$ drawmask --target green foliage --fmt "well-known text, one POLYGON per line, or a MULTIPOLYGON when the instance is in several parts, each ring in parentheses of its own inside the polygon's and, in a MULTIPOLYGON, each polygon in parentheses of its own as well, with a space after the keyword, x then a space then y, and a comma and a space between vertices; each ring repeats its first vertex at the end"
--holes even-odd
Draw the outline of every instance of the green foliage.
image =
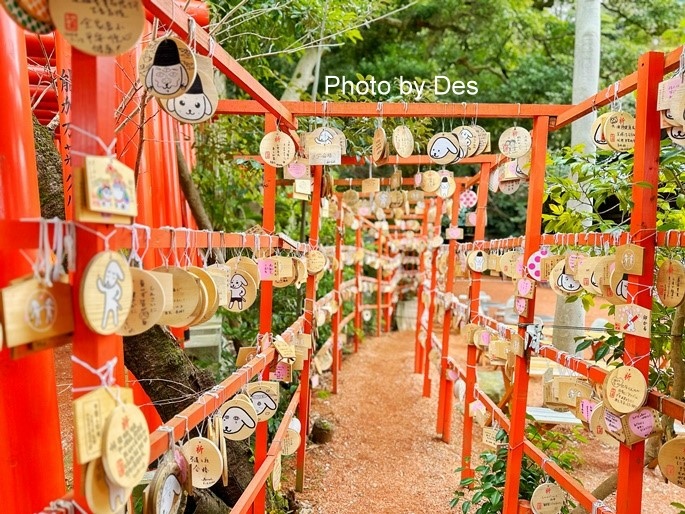
MULTIPOLYGON (((507 436, 506 432, 500 428, 496 438, 500 446, 495 450, 489 450, 479 454, 482 464, 474 468, 475 478, 465 478, 460 481, 460 489, 456 490, 450 504, 451 509, 456 509, 461 502, 461 512, 465 514, 477 507, 474 514, 495 514, 503 511, 503 493, 506 477, 506 467, 508 455, 507 436)), ((577 451, 572 444, 576 441, 585 441, 579 430, 571 435, 552 430, 544 432, 539 431, 532 423, 526 427, 526 437, 547 454, 551 460, 568 472, 580 463, 577 451)), ((519 499, 530 500, 534 489, 548 478, 541 468, 527 457, 523 458, 520 480, 519 499)), ((561 511, 567 514, 573 507, 572 502, 568 501, 561 511)), ((456 468, 456 473, 461 473, 464 468, 456 468)))

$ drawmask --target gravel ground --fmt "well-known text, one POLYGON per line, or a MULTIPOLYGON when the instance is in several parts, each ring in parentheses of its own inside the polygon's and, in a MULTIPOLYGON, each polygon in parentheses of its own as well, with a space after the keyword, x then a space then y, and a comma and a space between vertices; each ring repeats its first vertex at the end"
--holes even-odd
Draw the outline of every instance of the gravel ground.
MULTIPOLYGON (((452 427, 453 442, 448 446, 435 435, 437 403, 437 372, 432 371, 432 398, 422 398, 422 376, 413 374, 413 332, 396 332, 377 338, 367 338, 358 353, 345 359, 339 381, 339 395, 312 399, 312 419, 322 416, 334 423, 336 429, 333 441, 327 445, 311 446, 308 451, 305 490, 296 495, 298 500, 311 507, 302 512, 328 514, 386 513, 401 514, 450 513, 449 503, 459 482, 455 469, 459 466, 461 451, 462 415, 454 410, 452 427)), ((591 490, 617 467, 618 451, 591 439, 585 444, 575 444, 584 462, 573 474, 591 490)), ((676 514, 671 501, 685 502, 685 491, 677 486, 664 483, 658 470, 645 470, 642 514, 676 514)), ((484 289, 497 302, 504 302, 512 292, 512 287, 499 281, 484 281, 484 289)), ((529 405, 542 405, 541 379, 532 379, 529 389, 529 405)), ((554 308, 554 292, 540 288, 538 294, 540 312, 554 308)), ((464 363, 465 347, 459 336, 451 336, 451 354, 460 362, 464 363)), ((284 489, 293 487, 293 461, 285 463, 284 489)), ((474 460, 485 448, 480 442, 480 427, 474 426, 474 460)), ((588 316, 587 324, 605 313, 594 307, 588 316)), ((615 496, 605 501, 615 508, 615 496)))

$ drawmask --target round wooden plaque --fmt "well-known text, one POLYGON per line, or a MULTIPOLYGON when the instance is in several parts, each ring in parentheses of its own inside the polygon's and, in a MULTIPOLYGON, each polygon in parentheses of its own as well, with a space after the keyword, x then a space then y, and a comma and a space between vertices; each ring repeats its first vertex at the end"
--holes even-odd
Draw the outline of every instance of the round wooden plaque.
POLYGON ((608 117, 604 125, 604 134, 608 145, 613 149, 617 151, 627 151, 633 148, 635 143, 635 120, 633 116, 626 112, 614 112, 608 117))
POLYGON ((374 132, 372 147, 372 156, 375 161, 379 161, 384 157, 386 148, 387 138, 386 133, 383 127, 377 127, 374 132))
MULTIPOLYGON (((165 455, 150 484, 149 504, 148 508, 150 512, 169 514, 183 514, 187 500, 187 493, 185 489, 184 476, 184 472, 186 474, 185 479, 187 480, 188 469, 182 470, 179 464, 173 456, 175 450, 171 450, 165 455)), ((183 464, 187 467, 187 462, 183 464)))
POLYGON ((603 402, 599 402, 595 406, 590 416, 589 421, 590 431, 603 443, 612 447, 618 446, 618 441, 608 433, 606 425, 604 421, 604 416, 605 410, 603 402))
POLYGON ((401 157, 406 158, 412 155, 414 147, 414 138, 410 129, 405 125, 398 125, 393 131, 392 138, 394 147, 397 154, 401 157))
POLYGON ((510 127, 501 134, 498 144, 501 153, 510 158, 515 159, 524 155, 530 151, 532 144, 532 139, 529 131, 522 127, 510 127))
POLYGON ((347 155, 347 146, 348 142, 346 137, 342 130, 335 127, 330 126, 329 129, 334 132, 338 139, 339 144, 341 149, 341 155, 347 155))
POLYGON ((610 290, 612 294, 612 298, 608 294, 604 297, 613 304, 625 304, 628 300, 628 275, 619 270, 615 269, 610 276, 610 290))
POLYGON ((669 307, 675 307, 681 304, 685 296, 685 267, 681 262, 676 260, 666 259, 659 268, 656 278, 656 288, 660 299, 664 306, 669 307))
MULTIPOLYGON (((193 84, 197 71, 197 66, 194 54, 185 42, 175 37, 164 37, 151 42, 141 55, 138 67, 139 78, 153 97, 166 99, 178 97, 184 94, 193 84)), ((59 2, 61 0, 51 0, 59 2)))
POLYGON ((470 127, 476 134, 478 137, 478 146, 476 154, 481 154, 487 149, 489 141, 489 134, 482 126, 474 125, 470 127))
POLYGON ((506 181, 500 181, 499 186, 499 190, 504 194, 511 195, 515 193, 521 187, 522 180, 508 180, 506 181))
POLYGON ((461 146, 465 151, 465 156, 468 157, 474 156, 478 151, 480 140, 479 136, 473 126, 459 126, 451 132, 457 136, 461 146))
POLYGON ((470 269, 475 272, 485 272, 488 268, 488 253, 484 251, 480 250, 476 250, 469 253, 467 259, 467 263, 470 269))
POLYGON ((142 35, 145 24, 145 13, 142 2, 133 2, 125 0, 110 0, 106 2, 102 2, 95 0, 49 0, 50 15, 57 28, 67 41, 74 47, 84 52, 92 55, 111 56, 122 54, 134 47, 142 35))
POLYGON ((107 477, 103 466, 102 459, 98 458, 87 463, 85 474, 84 485, 86 501, 93 514, 123 514, 126 509, 127 503, 133 489, 123 488, 111 482, 107 477))
MULTIPOLYGON (((356 190, 348 189, 343 193, 342 198, 344 203, 349 206, 353 206, 359 204, 359 194, 356 190)), ((351 213, 346 213, 349 214, 351 213)))
POLYGON ((308 275, 307 271, 306 262, 303 258, 293 258, 293 262, 296 276, 295 285, 298 289, 304 284, 306 283, 308 275))
POLYGON ((257 287, 251 274, 239 265, 237 269, 231 271, 228 279, 229 297, 229 302, 226 310, 233 312, 242 312, 248 309, 255 302, 257 294, 257 287))
POLYGON ((456 190, 456 183, 453 177, 446 175, 441 175, 440 182, 437 193, 442 199, 447 199, 453 196, 456 190))
POLYGON ((623 366, 613 370, 607 374, 604 383, 603 395, 605 406, 619 414, 625 414, 633 412, 640 408, 646 401, 648 390, 646 379, 637 368, 630 366, 623 366))
POLYGON ((310 250, 306 255, 306 265, 308 274, 313 275, 318 273, 322 271, 326 264, 326 259, 325 255, 321 252, 317 250, 310 250))
POLYGON ((491 192, 495 193, 499 190, 500 182, 500 166, 492 170, 489 177, 488 187, 491 192))
POLYGON ((282 446, 281 450, 283 455, 292 455, 296 452, 299 447, 301 440, 300 433, 292 428, 288 428, 284 437, 282 441, 282 446))
POLYGON ((659 452, 658 459, 659 467, 661 471, 668 480, 680 487, 685 488, 685 436, 679 436, 665 443, 661 448, 659 452))
POLYGON ((117 252, 108 251, 99 253, 90 261, 85 270, 81 281, 80 294, 80 301, 81 311, 85 322, 94 332, 104 335, 114 334, 122 328, 130 311, 133 293, 131 275, 129 267, 123 256, 117 252))
POLYGON ((132 280, 132 300, 130 312, 126 318, 125 323, 117 333, 119 335, 126 336, 130 336, 142 333, 151 328, 158 322, 164 312, 165 298, 164 290, 161 284, 154 274, 139 268, 130 268, 132 280))
POLYGON ((436 171, 432 170, 428 170, 422 174, 421 187, 425 193, 432 193, 437 191, 440 185, 440 176, 436 171))
POLYGON ((145 417, 138 406, 131 404, 120 404, 114 408, 107 420, 103 429, 102 448, 102 461, 106 475, 111 482, 121 487, 132 488, 138 484, 147 470, 150 453, 150 438, 145 417))
POLYGON ((195 320, 192 324, 193 325, 201 324, 206 322, 214 316, 219 306, 219 296, 216 282, 214 276, 210 274, 207 270, 195 266, 191 266, 186 270, 194 275, 201 281, 205 288, 207 296, 207 308, 204 315, 195 320))
POLYGON ((258 417, 255 409, 251 401, 243 395, 238 395, 223 404, 218 411, 222 421, 222 433, 225 438, 231 440, 243 440, 249 438, 251 434, 255 431, 258 417))
POLYGON ((279 401, 280 386, 278 382, 268 381, 261 381, 248 384, 247 388, 247 392, 255 409, 259 421, 265 421, 273 417, 277 410, 279 401))
POLYGON ((238 270, 239 269, 251 275, 257 288, 259 288, 260 282, 260 277, 258 265, 254 259, 244 256, 238 256, 228 260, 225 265, 230 271, 238 270))
POLYGON ((190 439, 182 446, 182 450, 192 470, 192 485, 197 488, 202 489, 208 488, 218 482, 221 477, 223 469, 223 459, 220 450, 214 442, 207 438, 201 437, 195 437, 190 439))
POLYGON ((508 251, 500 258, 501 272, 506 276, 512 278, 522 278, 524 269, 523 262, 523 253, 515 251, 508 251))
POLYGON ((534 491, 531 497, 531 508, 535 514, 558 514, 564 505, 566 500, 565 494, 562 488, 556 483, 547 482, 538 486, 534 491))
POLYGON ((552 290, 559 295, 564 296, 570 296, 579 293, 582 289, 581 284, 571 275, 566 272, 566 262, 562 260, 555 265, 550 273, 549 283, 552 290))
MULTIPOLYGON (((164 99, 158 99, 161 106, 168 114, 180 122, 190 124, 198 124, 206 121, 212 118, 218 106, 219 95, 213 80, 213 75, 198 70, 192 83, 188 89, 181 95, 177 97, 164 99)), ((201 57, 197 55, 197 60, 201 57)))
POLYGON ((186 271, 178 267, 162 267, 155 268, 153 271, 164 272, 171 274, 173 279, 173 301, 171 309, 164 312, 158 322, 161 325, 165 325, 173 327, 184 327, 194 320, 197 315, 197 311, 202 302, 202 294, 201 283, 198 278, 186 271))
MULTIPOLYGON (((457 137, 452 132, 439 132, 432 137, 428 144, 428 154, 431 160, 437 164, 444 165, 455 162, 464 157, 465 153, 457 137)), ((430 192, 423 187, 424 191, 430 192)), ((425 179, 425 172, 423 178, 425 179)))
POLYGON ((685 146, 685 128, 680 126, 673 126, 666 129, 666 133, 673 143, 679 146, 685 146))
POLYGON ((286 166, 293 161, 296 155, 296 146, 292 139, 286 134, 280 131, 275 131, 267 134, 263 137, 260 143, 260 155, 266 163, 274 167, 282 167, 286 166))
POLYGON ((381 209, 385 209, 389 207, 391 202, 390 195, 390 191, 380 191, 375 195, 374 200, 375 205, 381 209))
POLYGON ((597 117, 593 123, 591 127, 592 137, 593 142, 596 147, 601 150, 611 150, 606 140, 604 132, 604 125, 608 117, 613 113, 607 112, 597 117))

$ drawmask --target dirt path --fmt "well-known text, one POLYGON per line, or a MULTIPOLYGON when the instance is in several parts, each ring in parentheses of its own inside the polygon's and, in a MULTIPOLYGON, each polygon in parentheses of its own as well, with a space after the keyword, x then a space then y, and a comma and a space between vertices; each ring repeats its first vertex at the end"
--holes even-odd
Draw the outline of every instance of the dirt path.
POLYGON ((327 445, 315 447, 308 451, 305 491, 296 497, 311 504, 315 513, 335 514, 370 513, 417 514, 450 512, 449 501, 458 484, 458 478, 454 471, 459 464, 460 447, 443 443, 435 435, 435 408, 438 384, 434 379, 432 399, 422 398, 422 376, 413 374, 413 332, 395 333, 378 338, 369 338, 362 345, 360 352, 345 360, 339 384, 340 393, 325 400, 315 399, 312 405, 314 417, 321 415, 334 422, 336 429, 333 441, 327 445))

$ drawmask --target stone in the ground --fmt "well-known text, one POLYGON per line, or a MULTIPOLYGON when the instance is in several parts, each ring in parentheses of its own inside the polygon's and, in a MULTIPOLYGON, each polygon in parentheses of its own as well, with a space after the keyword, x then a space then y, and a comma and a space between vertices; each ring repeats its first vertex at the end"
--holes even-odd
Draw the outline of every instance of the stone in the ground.
POLYGON ((332 439, 334 431, 334 428, 331 422, 323 418, 319 418, 314 422, 311 434, 311 439, 313 443, 318 444, 324 444, 330 442, 332 439))

